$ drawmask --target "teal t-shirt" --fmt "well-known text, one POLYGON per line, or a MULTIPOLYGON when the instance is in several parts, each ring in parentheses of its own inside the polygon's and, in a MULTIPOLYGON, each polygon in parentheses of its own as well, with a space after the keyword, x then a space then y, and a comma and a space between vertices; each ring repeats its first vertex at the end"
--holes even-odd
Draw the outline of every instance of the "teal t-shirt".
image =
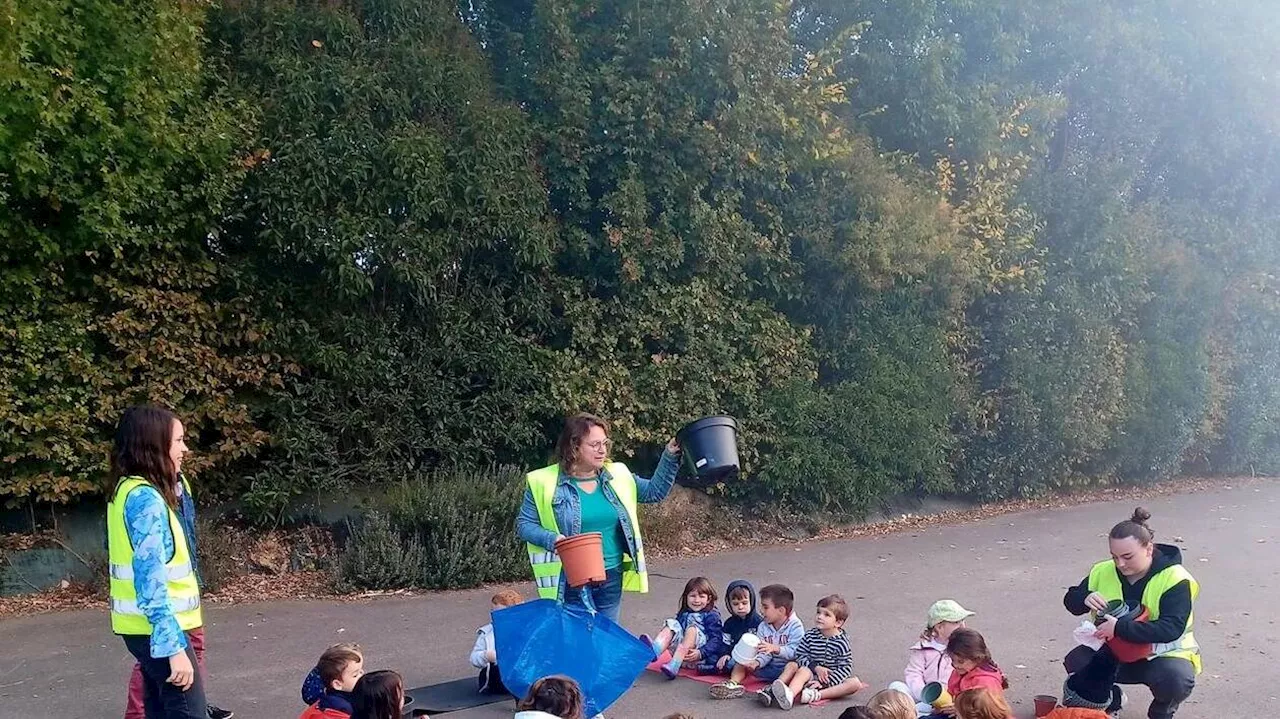
POLYGON ((626 544, 617 510, 604 495, 603 484, 597 480, 588 480, 597 482, 595 492, 585 492, 577 481, 573 482, 580 500, 581 512, 581 529, 583 533, 600 532, 602 536, 604 565, 606 569, 613 569, 621 566, 626 544))

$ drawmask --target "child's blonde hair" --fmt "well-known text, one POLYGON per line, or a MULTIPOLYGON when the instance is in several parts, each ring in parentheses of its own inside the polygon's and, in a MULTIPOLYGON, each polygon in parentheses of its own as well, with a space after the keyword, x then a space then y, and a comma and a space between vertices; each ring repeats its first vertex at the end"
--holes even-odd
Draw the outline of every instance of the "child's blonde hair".
POLYGON ((893 689, 885 689, 872 696, 866 705, 876 719, 916 719, 917 713, 914 703, 909 696, 900 691, 893 689))
POLYGON ((1002 693, 992 692, 985 688, 975 688, 960 693, 955 699, 956 715, 958 719, 1008 719, 1013 716, 1012 709, 1004 698, 1002 693))
POLYGON ((508 607, 520 604, 524 601, 523 596, 517 591, 510 589, 504 589, 494 594, 491 599, 491 604, 502 607, 508 607))

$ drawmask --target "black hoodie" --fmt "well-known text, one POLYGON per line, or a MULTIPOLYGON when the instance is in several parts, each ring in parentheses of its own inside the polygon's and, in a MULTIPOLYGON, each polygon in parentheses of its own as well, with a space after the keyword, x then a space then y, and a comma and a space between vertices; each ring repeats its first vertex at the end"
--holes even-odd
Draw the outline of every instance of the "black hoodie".
POLYGON ((707 656, 701 667, 706 671, 714 670, 714 666, 721 656, 728 654, 744 634, 753 633, 763 620, 757 609, 757 601, 756 592, 752 584, 745 580, 733 580, 727 587, 724 594, 725 614, 726 618, 723 623, 723 636, 722 653, 717 656, 707 656), (746 588, 749 594, 749 614, 744 618, 740 618, 732 613, 729 596, 732 591, 740 586, 746 588))
MULTIPOLYGON (((1117 623, 1115 632, 1120 638, 1136 643, 1163 643, 1175 641, 1184 634, 1192 611, 1191 587, 1189 581, 1184 580, 1173 586, 1161 596, 1159 609, 1159 618, 1152 622, 1135 622, 1129 619, 1122 619, 1117 623)), ((1140 604, 1145 589, 1151 577, 1172 566, 1182 564, 1181 550, 1176 546, 1164 544, 1156 544, 1151 567, 1145 576, 1132 584, 1117 571, 1123 591, 1123 597, 1126 602, 1140 604)), ((1084 602, 1090 593, 1087 576, 1080 584, 1069 589, 1064 596, 1064 607, 1073 614, 1079 616, 1091 611, 1084 602)))

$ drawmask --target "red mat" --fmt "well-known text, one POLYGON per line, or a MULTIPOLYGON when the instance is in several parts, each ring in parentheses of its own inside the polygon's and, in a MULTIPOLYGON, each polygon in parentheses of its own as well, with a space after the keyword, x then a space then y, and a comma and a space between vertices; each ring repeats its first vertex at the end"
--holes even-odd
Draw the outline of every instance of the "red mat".
MULTIPOLYGON (((708 685, 714 685, 727 680, 726 676, 711 674, 701 674, 692 669, 683 666, 677 676, 708 685)), ((749 675, 744 680, 743 684, 744 690, 747 694, 769 686, 771 683, 749 675)), ((666 651, 646 667, 647 671, 661 673, 661 669, 671 658, 670 651, 666 651)), ((828 700, 820 700, 809 705, 816 708, 827 704, 828 700)))

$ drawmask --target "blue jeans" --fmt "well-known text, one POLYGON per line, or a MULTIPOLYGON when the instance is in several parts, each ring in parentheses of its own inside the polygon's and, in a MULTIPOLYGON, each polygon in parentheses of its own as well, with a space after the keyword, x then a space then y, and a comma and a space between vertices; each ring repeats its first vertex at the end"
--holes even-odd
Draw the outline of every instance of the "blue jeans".
POLYGON ((763 681, 770 682, 777 680, 780 676, 788 663, 788 661, 774 657, 770 663, 752 672, 751 675, 763 681))
POLYGON ((621 567, 606 569, 606 580, 601 584, 578 588, 569 588, 562 573, 561 584, 564 588, 564 604, 574 606, 586 606, 582 596, 584 592, 588 594, 597 612, 604 615, 616 623, 619 621, 622 592, 622 572, 621 567))

